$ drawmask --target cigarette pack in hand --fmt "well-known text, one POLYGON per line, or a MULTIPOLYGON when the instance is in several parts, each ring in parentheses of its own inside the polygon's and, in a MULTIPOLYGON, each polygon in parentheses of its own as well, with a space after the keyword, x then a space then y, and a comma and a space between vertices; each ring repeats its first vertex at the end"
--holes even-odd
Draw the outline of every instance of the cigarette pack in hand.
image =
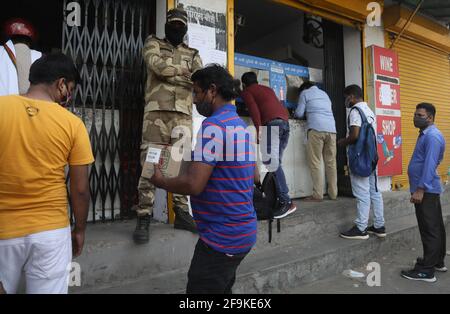
POLYGON ((142 177, 150 179, 154 173, 154 165, 159 164, 161 170, 164 176, 170 178, 178 176, 180 172, 182 162, 181 158, 174 158, 172 151, 173 147, 170 145, 166 145, 156 144, 151 143, 148 146, 146 157, 143 167, 142 172, 142 177))

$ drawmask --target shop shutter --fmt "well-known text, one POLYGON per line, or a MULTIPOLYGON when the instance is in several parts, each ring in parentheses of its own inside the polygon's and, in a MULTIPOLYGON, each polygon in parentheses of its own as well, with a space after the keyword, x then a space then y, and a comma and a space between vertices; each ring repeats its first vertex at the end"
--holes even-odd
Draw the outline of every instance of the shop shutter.
MULTIPOLYGON (((155 23, 153 19, 156 2, 147 0, 77 0, 82 10, 82 27, 72 27, 67 23, 63 23, 62 51, 73 59, 80 73, 82 82, 76 89, 70 110, 81 117, 88 127, 93 152, 96 160, 89 173, 91 200, 91 208, 88 220, 94 222, 128 218, 134 215, 132 208, 138 199, 137 187, 141 171, 140 160, 140 147, 144 102, 143 92, 145 79, 143 60, 141 51, 146 37, 155 23)), ((64 0, 63 5, 64 10, 63 15, 68 14, 65 9, 70 0, 64 0)))
POLYGON ((407 172, 407 167, 415 147, 418 134, 418 130, 413 126, 413 115, 415 111, 415 106, 421 102, 429 102, 436 106, 437 113, 436 124, 444 135, 447 142, 447 151, 438 171, 444 181, 447 179, 447 171, 450 164, 450 65, 449 54, 442 52, 409 39, 401 38, 393 49, 397 51, 399 58, 399 64, 401 91, 400 96, 402 116, 403 160, 403 174, 393 178, 393 183, 394 187, 398 187, 405 188, 409 187, 407 172))

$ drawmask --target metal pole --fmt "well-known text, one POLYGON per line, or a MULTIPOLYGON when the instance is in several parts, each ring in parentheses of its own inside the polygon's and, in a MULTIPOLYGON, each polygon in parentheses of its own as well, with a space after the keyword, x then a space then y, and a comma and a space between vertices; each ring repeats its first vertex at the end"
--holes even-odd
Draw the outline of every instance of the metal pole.
POLYGON ((397 42, 401 37, 406 29, 409 25, 413 18, 417 13, 421 6, 424 1, 425 0, 421 0, 418 4, 415 10, 414 11, 408 19, 406 23, 402 29, 399 34, 391 45, 390 48, 391 50, 397 42))

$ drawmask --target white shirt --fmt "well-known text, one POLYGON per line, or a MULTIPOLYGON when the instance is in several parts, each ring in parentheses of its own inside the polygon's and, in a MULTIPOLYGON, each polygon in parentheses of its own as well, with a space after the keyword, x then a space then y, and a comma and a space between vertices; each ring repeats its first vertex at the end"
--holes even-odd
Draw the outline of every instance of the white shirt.
POLYGON ((354 126, 361 127, 362 123, 361 115, 357 109, 352 108, 356 107, 360 108, 365 115, 368 121, 372 126, 376 134, 377 127, 376 122, 376 118, 374 113, 369 107, 366 102, 362 102, 355 104, 351 109, 350 107, 349 125, 348 127, 354 126))
MULTIPOLYGON (((8 54, 3 46, 4 45, 0 45, 0 96, 15 94, 19 94, 18 78, 16 69, 8 54)), ((32 63, 38 59, 42 56, 41 52, 35 50, 31 50, 32 63)), ((6 44, 11 50, 15 55, 15 50, 13 42, 10 39, 6 44)))

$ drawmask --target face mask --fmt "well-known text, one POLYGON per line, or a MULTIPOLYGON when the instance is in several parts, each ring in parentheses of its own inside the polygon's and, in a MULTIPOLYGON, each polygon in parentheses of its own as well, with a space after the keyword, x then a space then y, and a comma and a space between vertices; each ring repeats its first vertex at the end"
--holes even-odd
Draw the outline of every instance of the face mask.
POLYGON ((213 112, 212 106, 209 104, 205 102, 201 102, 203 103, 197 104, 196 105, 197 111, 200 112, 198 113, 205 117, 209 117, 212 116, 213 112))
POLYGON ((414 126, 417 128, 422 129, 428 126, 428 120, 427 122, 428 117, 414 117, 414 126))
POLYGON ((181 28, 173 25, 169 23, 166 23, 165 27, 165 31, 166 37, 172 44, 172 45, 177 46, 182 43, 185 35, 186 35, 187 31, 187 26, 181 28))
POLYGON ((206 94, 201 103, 196 104, 197 111, 203 116, 205 117, 209 117, 212 116, 213 112, 212 105, 209 103, 205 101, 206 96, 206 94))

